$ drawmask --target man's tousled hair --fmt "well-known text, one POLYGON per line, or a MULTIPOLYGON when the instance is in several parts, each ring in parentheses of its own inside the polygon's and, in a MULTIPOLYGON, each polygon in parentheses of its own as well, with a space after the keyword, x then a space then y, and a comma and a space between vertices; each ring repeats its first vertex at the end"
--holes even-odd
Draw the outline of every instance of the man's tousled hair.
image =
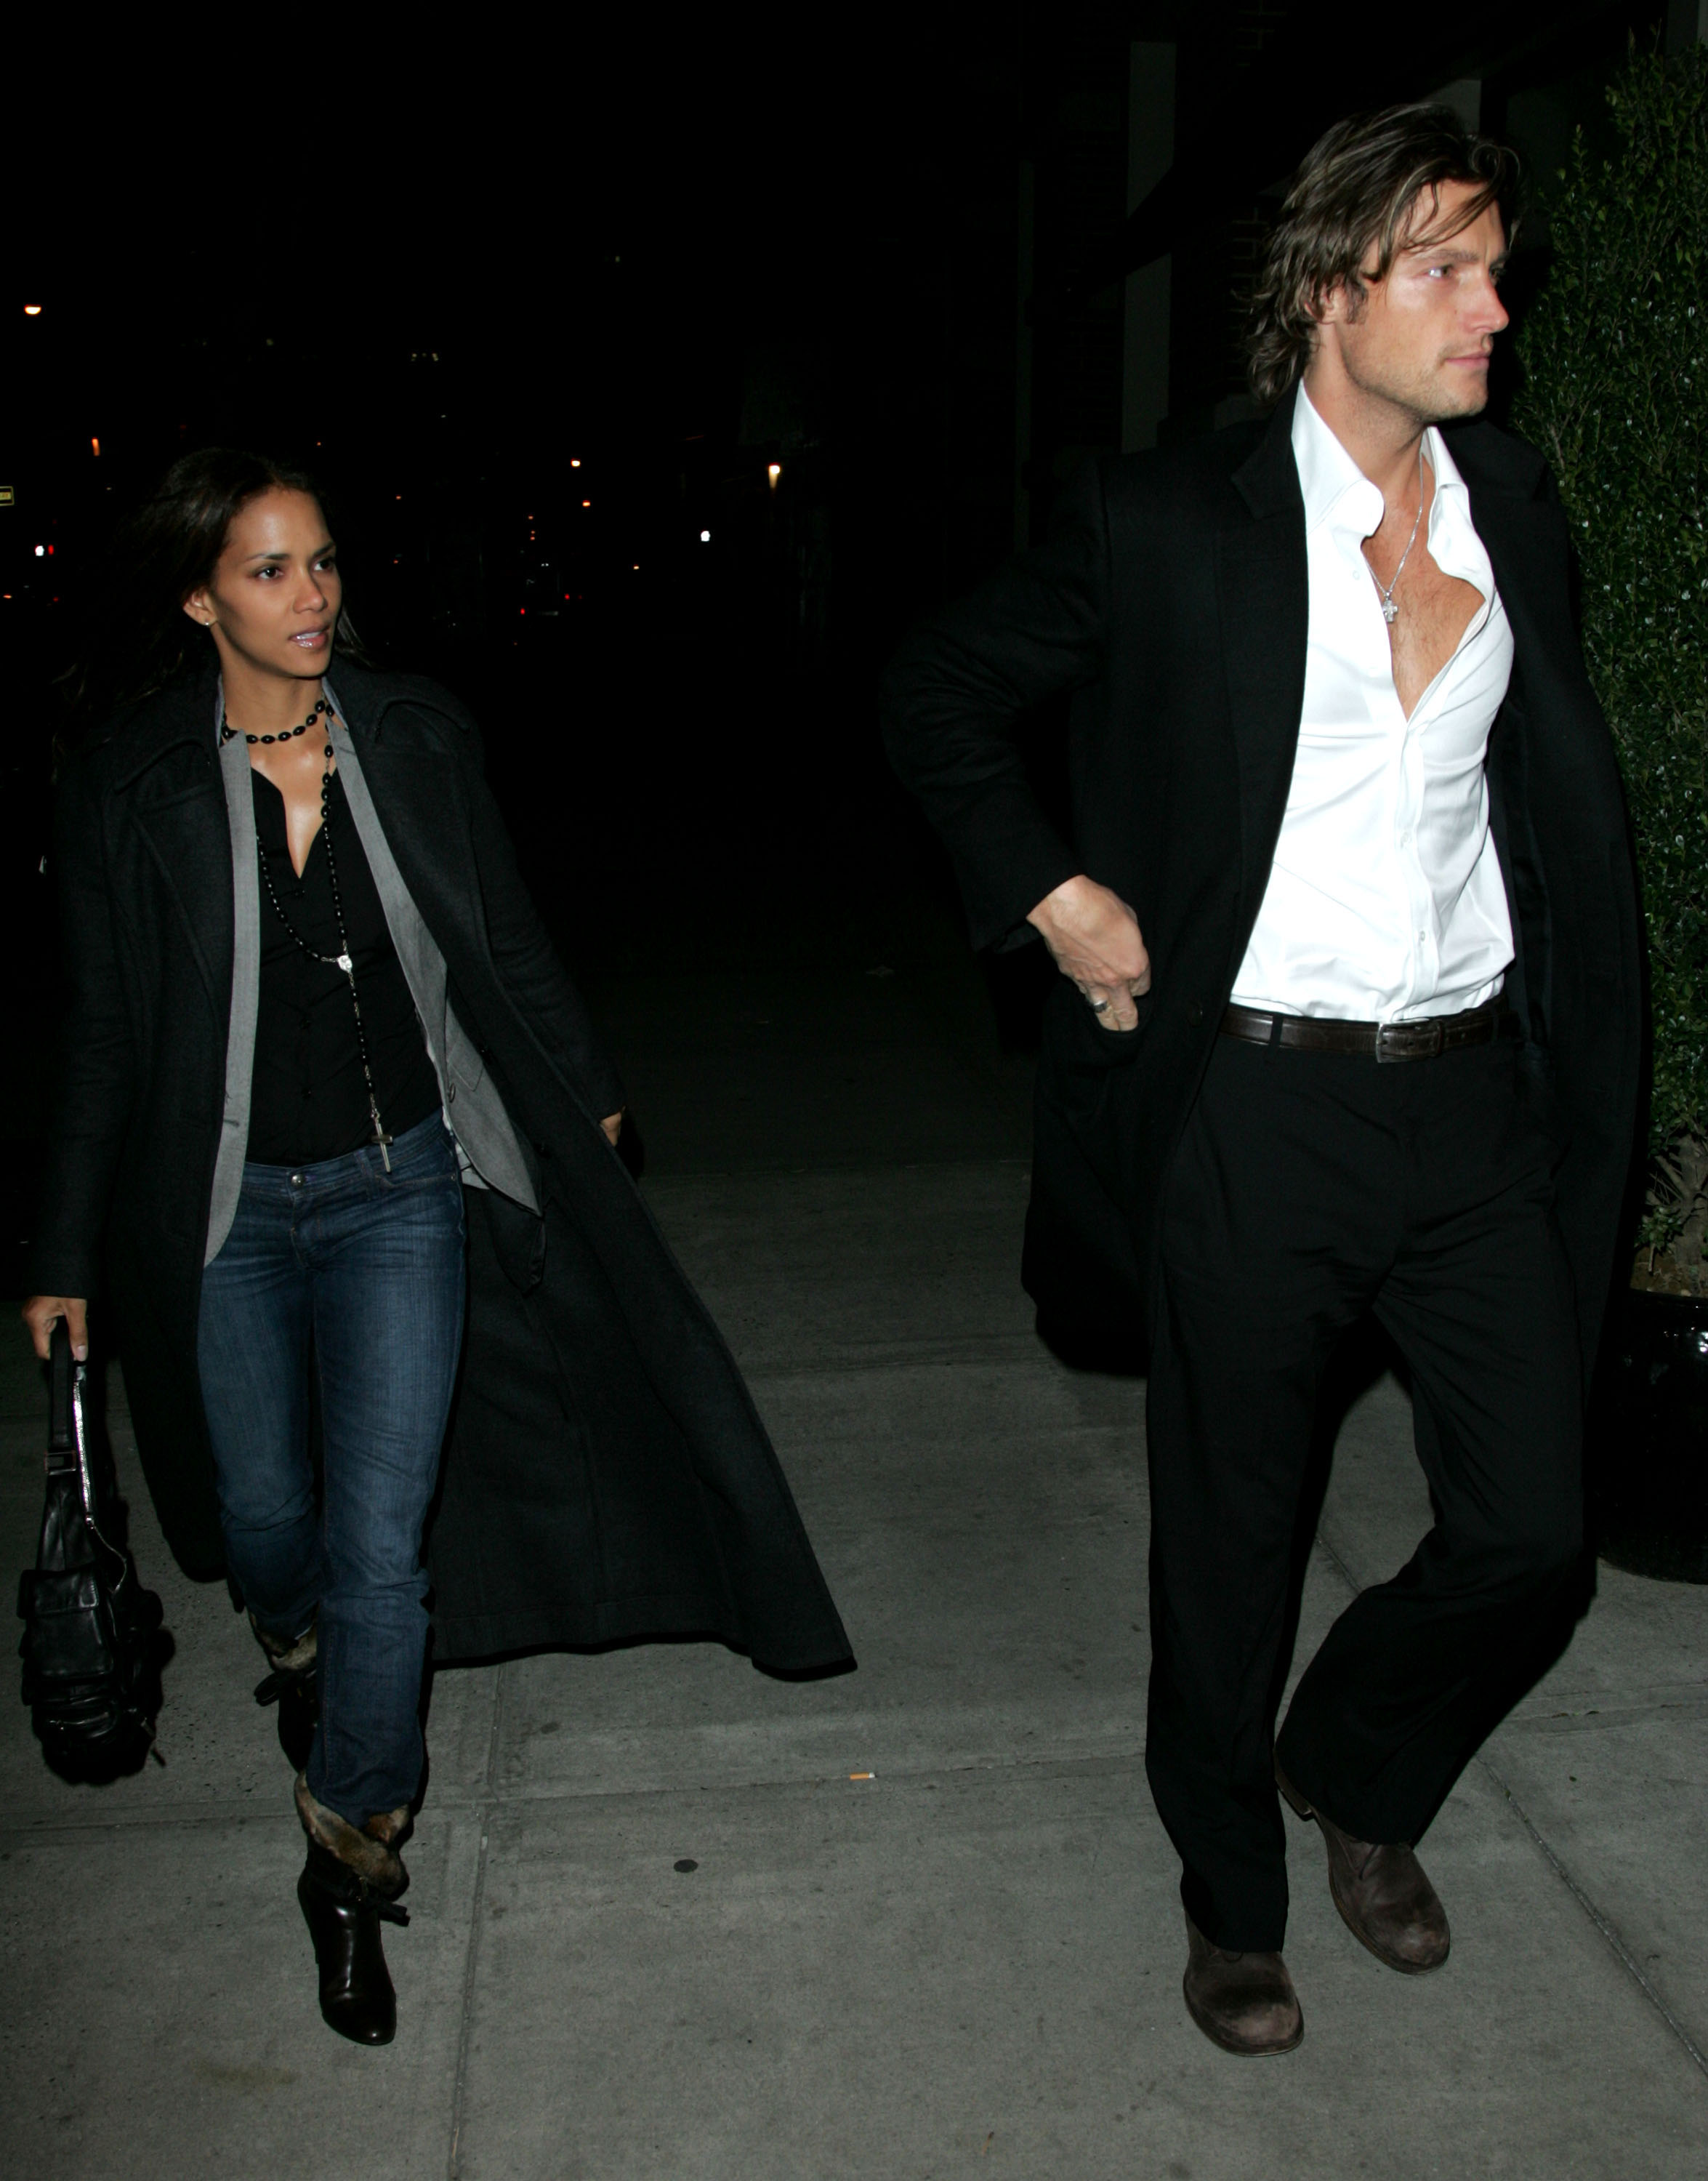
POLYGON ((1254 396, 1266 406, 1276 403, 1302 375, 1311 355, 1318 315, 1332 290, 1342 286, 1358 308, 1370 279, 1385 279, 1398 252, 1424 234, 1440 241, 1472 224, 1491 203, 1503 207, 1511 235, 1510 198, 1517 179, 1517 161, 1507 148, 1465 128, 1450 108, 1418 103, 1350 118, 1329 129, 1305 157, 1289 190, 1253 292, 1248 341, 1250 383, 1254 396), (1436 226, 1440 190, 1448 183, 1469 183, 1475 189, 1447 229, 1436 226), (1373 246, 1377 252, 1373 274, 1363 270, 1373 246))

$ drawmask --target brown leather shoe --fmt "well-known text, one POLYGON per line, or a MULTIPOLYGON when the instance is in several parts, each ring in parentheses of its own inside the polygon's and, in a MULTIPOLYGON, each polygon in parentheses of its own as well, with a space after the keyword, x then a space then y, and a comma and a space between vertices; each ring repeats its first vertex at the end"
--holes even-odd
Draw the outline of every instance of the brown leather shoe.
POLYGON ((1283 2053, 1297 2048, 1303 2035, 1303 2013, 1284 1961, 1279 1952, 1235 1952, 1218 1948, 1207 1940, 1187 1915, 1189 1956, 1182 1988, 1191 2018, 1213 2043, 1232 2054, 1248 2057, 1283 2053))
POLYGON ((1385 1964, 1405 1974, 1422 1974, 1440 1967, 1448 1957, 1451 1941, 1446 1911, 1409 1843, 1374 1844, 1358 1841, 1336 1826, 1294 1786, 1277 1764, 1275 1775, 1281 1792, 1301 1819, 1315 1818, 1326 1843, 1331 1897, 1342 1919, 1356 1937, 1385 1964))

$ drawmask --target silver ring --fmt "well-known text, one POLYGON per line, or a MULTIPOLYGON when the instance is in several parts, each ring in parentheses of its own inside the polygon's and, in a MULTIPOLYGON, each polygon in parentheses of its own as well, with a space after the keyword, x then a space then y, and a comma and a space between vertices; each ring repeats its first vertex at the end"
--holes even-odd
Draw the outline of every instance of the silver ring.
POLYGON ((1108 999, 1088 1002, 1093 1012, 1099 1014, 1108 1010, 1111 1003, 1108 999))

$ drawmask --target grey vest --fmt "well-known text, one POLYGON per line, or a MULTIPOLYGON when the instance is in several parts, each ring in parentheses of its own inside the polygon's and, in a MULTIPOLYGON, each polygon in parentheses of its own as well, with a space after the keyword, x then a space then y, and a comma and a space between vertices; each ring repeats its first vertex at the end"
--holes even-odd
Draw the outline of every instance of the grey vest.
MULTIPOLYGON (((400 875, 373 804, 354 748, 339 716, 329 728, 344 792, 438 1077, 445 1120, 455 1138, 466 1185, 492 1188, 537 1213, 539 1202, 514 1128, 479 1054, 448 1004, 446 966, 400 875)), ((259 989, 260 909, 251 769, 243 738, 235 737, 219 749, 232 846, 234 918, 233 978, 223 1127, 214 1177, 204 1262, 211 1262, 223 1245, 235 1214, 245 1158, 259 989)), ((223 687, 217 700, 215 732, 223 715, 223 687)), ((328 682, 324 688, 336 714, 338 702, 328 682)))

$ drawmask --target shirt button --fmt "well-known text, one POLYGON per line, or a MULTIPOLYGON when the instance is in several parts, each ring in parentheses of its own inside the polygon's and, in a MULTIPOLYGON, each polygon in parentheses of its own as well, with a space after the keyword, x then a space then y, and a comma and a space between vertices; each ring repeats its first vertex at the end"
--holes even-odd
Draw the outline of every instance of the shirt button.
POLYGON ((1409 829, 1401 834, 1401 844, 1402 848, 1409 848, 1413 844, 1414 836, 1409 829))

